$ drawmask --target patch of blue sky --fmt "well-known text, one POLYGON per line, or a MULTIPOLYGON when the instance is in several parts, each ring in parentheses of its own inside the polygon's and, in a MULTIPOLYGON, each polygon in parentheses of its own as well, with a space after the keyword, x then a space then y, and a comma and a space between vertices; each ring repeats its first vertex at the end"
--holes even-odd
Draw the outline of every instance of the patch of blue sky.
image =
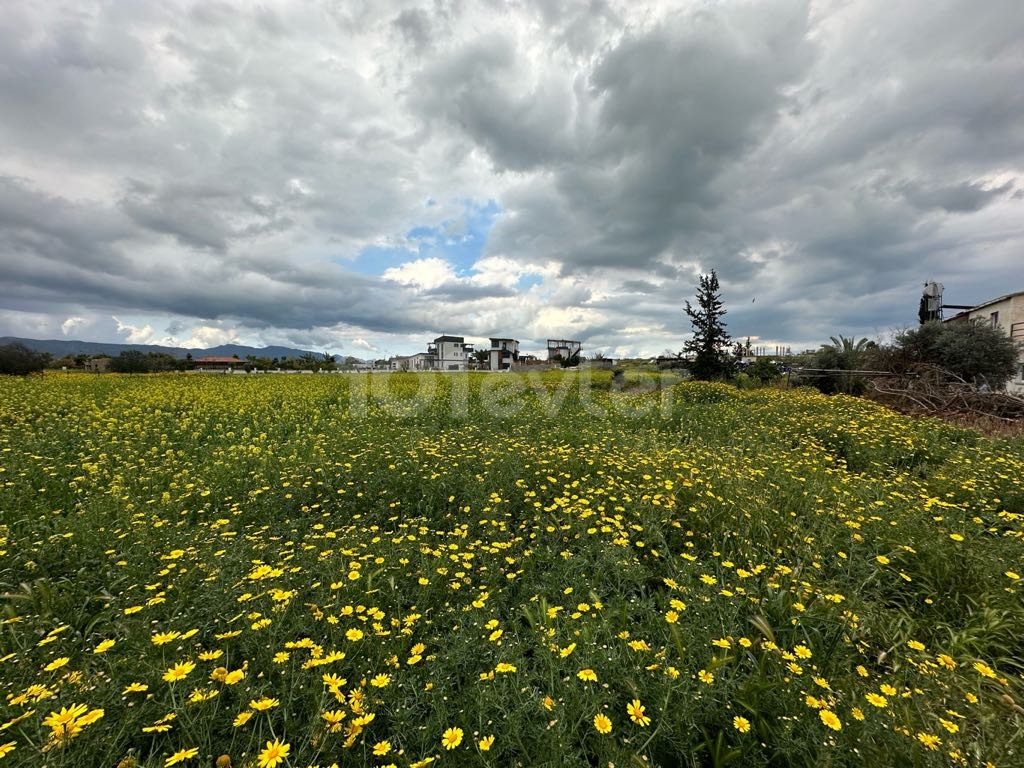
POLYGON ((462 215, 443 222, 437 226, 415 226, 404 234, 405 246, 371 246, 363 249, 354 260, 345 266, 350 269, 369 275, 379 275, 388 269, 413 260, 435 257, 448 261, 458 275, 470 274, 472 266, 482 255, 489 233, 502 209, 495 201, 491 200, 483 205, 469 201, 465 201, 462 215))
POLYGON ((524 273, 519 278, 516 286, 519 291, 526 291, 533 286, 543 284, 543 276, 533 273, 524 273))

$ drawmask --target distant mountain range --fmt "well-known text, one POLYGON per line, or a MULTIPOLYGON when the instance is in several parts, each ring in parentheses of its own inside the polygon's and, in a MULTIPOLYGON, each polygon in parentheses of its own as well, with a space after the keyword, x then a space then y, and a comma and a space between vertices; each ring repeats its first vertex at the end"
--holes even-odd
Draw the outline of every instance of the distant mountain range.
MULTIPOLYGON (((307 350, 277 346, 258 348, 234 344, 221 345, 205 349, 201 348, 189 348, 144 344, 103 343, 72 340, 41 340, 12 337, 0 337, 0 345, 19 343, 37 352, 50 353, 55 358, 79 354, 117 356, 124 351, 134 350, 169 354, 174 357, 184 359, 190 352, 194 358, 206 356, 236 356, 243 360, 249 355, 268 358, 296 358, 308 353, 307 350)), ((319 356, 323 353, 313 352, 319 356)))

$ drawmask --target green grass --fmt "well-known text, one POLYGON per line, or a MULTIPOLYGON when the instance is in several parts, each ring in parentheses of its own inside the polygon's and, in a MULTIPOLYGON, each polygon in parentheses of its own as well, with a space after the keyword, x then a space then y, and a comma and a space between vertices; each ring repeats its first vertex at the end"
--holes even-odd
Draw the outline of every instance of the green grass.
POLYGON ((677 382, 674 376, 631 371, 620 390, 609 373, 555 372, 540 375, 60 376, 0 381, 0 686, 0 744, 15 743, 5 763, 28 766, 163 766, 179 751, 198 750, 181 765, 208 765, 225 754, 234 766, 256 765, 268 739, 290 744, 285 765, 479 765, 836 766, 1021 765, 1022 720, 1024 447, 932 421, 906 418, 855 398, 677 382), (43 719, 75 704, 103 713, 62 741, 43 719), (197 665, 182 681, 164 682, 166 670, 185 660, 197 665), (449 727, 463 730, 460 746, 445 751, 440 740, 449 727), (626 705, 640 700, 650 724, 632 723, 626 705), (265 696, 278 703, 259 713, 249 705, 265 696), (593 725, 600 712, 613 722, 607 735, 593 725), (335 733, 322 714, 345 712, 335 733), (245 672, 231 685, 224 672, 245 672))

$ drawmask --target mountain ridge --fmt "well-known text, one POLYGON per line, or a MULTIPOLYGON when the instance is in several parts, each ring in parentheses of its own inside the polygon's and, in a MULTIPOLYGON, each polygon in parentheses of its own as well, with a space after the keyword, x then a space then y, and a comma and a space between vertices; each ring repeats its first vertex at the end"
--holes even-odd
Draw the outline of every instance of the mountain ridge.
POLYGON ((249 355, 277 359, 298 357, 310 353, 322 356, 321 352, 281 346, 269 346, 260 348, 234 344, 224 344, 208 348, 176 347, 154 344, 111 343, 53 339, 35 339, 7 336, 2 336, 0 340, 0 345, 18 343, 37 352, 49 353, 56 358, 80 354, 116 356, 125 351, 137 350, 143 352, 155 352, 168 354, 182 360, 190 353, 195 358, 205 356, 221 356, 230 357, 236 355, 243 360, 249 355))

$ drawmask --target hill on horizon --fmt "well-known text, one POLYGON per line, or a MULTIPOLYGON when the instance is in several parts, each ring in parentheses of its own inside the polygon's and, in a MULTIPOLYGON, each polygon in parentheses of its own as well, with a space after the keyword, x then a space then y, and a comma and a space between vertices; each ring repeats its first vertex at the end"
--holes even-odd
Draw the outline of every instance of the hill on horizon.
POLYGON ((270 358, 294 358, 310 353, 320 356, 321 352, 278 346, 271 346, 259 348, 235 344, 227 344, 206 348, 191 348, 149 344, 111 343, 53 339, 43 340, 5 336, 0 338, 0 345, 18 343, 37 352, 49 353, 56 358, 80 354, 116 356, 125 351, 137 350, 143 352, 155 352, 168 354, 176 358, 184 359, 190 352, 194 358, 205 356, 237 356, 243 360, 249 355, 270 358))

